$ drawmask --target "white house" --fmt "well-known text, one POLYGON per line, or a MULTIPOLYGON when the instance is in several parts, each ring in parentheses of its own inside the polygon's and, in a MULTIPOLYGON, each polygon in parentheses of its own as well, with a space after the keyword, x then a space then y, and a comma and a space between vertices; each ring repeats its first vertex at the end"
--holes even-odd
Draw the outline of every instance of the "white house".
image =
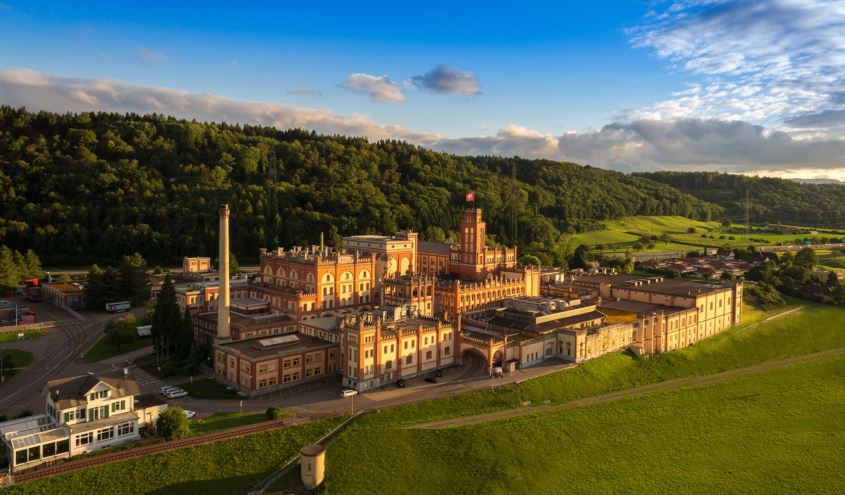
POLYGON ((13 473, 42 464, 96 450, 107 448, 141 438, 138 430, 157 419, 160 412, 166 408, 166 404, 152 396, 139 396, 138 384, 127 370, 85 375, 48 381, 46 393, 46 414, 0 423, 0 434, 8 455, 13 473))

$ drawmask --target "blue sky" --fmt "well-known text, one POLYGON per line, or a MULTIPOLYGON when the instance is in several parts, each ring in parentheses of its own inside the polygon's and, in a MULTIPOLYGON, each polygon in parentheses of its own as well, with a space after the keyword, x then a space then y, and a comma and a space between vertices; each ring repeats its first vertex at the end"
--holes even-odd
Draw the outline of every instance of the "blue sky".
POLYGON ((155 111, 196 118, 311 127, 321 131, 407 139, 433 148, 460 153, 512 154, 570 160, 624 170, 701 168, 786 176, 845 177, 841 140, 845 114, 845 71, 834 68, 845 59, 845 41, 840 34, 845 8, 842 1, 804 1, 732 2, 720 0, 571 2, 483 2, 371 3, 333 2, 199 3, 45 2, 0 0, 0 103, 57 110, 155 111))

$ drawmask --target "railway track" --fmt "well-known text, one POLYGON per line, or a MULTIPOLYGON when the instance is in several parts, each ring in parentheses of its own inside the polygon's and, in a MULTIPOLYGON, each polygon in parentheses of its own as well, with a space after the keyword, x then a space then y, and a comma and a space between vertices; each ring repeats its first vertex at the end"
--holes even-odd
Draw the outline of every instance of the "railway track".
POLYGON ((37 480, 43 478, 103 465, 132 459, 163 452, 206 444, 253 434, 302 423, 308 420, 297 418, 286 418, 281 420, 268 421, 254 425, 250 425, 185 439, 132 448, 110 454, 102 454, 82 459, 65 461, 64 463, 46 467, 36 468, 32 471, 14 475, 13 479, 15 484, 37 480))

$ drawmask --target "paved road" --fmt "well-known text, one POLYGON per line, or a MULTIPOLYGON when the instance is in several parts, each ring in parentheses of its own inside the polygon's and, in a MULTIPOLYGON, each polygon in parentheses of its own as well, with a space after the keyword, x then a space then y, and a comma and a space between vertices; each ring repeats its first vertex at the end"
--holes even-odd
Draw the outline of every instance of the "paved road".
POLYGON ((494 412, 405 426, 401 429, 442 429, 458 427, 536 414, 554 412, 606 403, 684 387, 709 385, 722 382, 745 376, 802 364, 807 364, 834 357, 845 355, 845 347, 777 360, 767 361, 756 365, 703 376, 687 377, 650 384, 639 387, 617 391, 559 404, 517 408, 494 412))
MULTIPOLYGON (((406 388, 399 388, 392 386, 359 395, 353 398, 340 398, 341 386, 321 386, 292 395, 279 397, 275 395, 243 401, 243 411, 262 411, 271 406, 276 406, 295 413, 302 417, 326 417, 350 413, 353 407, 356 412, 362 410, 373 410, 442 397, 452 396, 480 389, 503 386, 575 366, 574 364, 556 360, 507 374, 503 377, 491 380, 485 372, 483 363, 474 362, 475 356, 463 366, 444 370, 444 377, 436 384, 431 384, 419 379, 409 380, 406 388)), ((214 412, 237 412, 241 409, 240 400, 207 400, 185 397, 171 402, 186 409, 194 410, 202 415, 214 412)))
POLYGON ((24 350, 33 354, 33 360, 30 365, 0 386, 0 414, 12 416, 26 409, 36 412, 42 411, 44 407, 42 391, 47 381, 62 376, 69 376, 87 371, 101 371, 103 363, 78 365, 74 365, 74 361, 78 359, 97 342, 108 322, 119 315, 103 313, 84 313, 85 321, 76 320, 59 308, 45 303, 26 303, 39 313, 39 320, 44 315, 49 315, 51 320, 57 322, 57 327, 49 330, 46 335, 29 341, 2 343, 2 347, 24 350))

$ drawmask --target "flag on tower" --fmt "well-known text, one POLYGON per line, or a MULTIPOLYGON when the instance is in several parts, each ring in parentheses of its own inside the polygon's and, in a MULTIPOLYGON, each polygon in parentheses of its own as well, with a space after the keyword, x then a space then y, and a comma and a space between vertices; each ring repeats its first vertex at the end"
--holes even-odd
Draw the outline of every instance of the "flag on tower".
POLYGON ((468 191, 466 194, 465 198, 465 202, 470 203, 475 201, 474 191, 468 191))

